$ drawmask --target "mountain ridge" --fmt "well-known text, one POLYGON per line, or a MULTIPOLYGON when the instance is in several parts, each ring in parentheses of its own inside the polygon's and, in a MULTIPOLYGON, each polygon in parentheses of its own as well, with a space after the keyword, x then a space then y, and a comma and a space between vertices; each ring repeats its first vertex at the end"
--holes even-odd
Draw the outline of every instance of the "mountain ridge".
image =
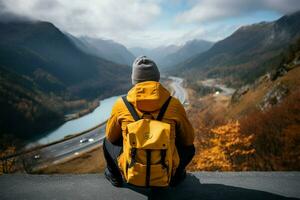
POLYGON ((151 49, 150 47, 149 49, 140 47, 130 48, 130 50, 135 56, 144 55, 149 57, 155 61, 161 69, 163 71, 173 70, 172 69, 172 67, 187 59, 192 57, 198 53, 201 53, 207 50, 212 46, 213 42, 208 41, 199 39, 194 39, 188 41, 181 45, 177 45, 173 44, 171 45, 161 46, 151 49))
POLYGON ((216 77, 220 76, 224 78, 233 79, 237 79, 237 86, 245 83, 252 82, 257 78, 272 68, 273 62, 280 62, 280 60, 274 61, 275 57, 280 55, 281 52, 300 36, 300 12, 295 13, 287 16, 284 16, 273 22, 265 22, 241 27, 230 36, 214 44, 209 50, 184 61, 184 62, 176 66, 175 69, 179 71, 177 74, 182 74, 189 77, 195 76, 210 77, 216 77))
POLYGON ((164 64, 165 68, 170 68, 180 63, 189 58, 191 58, 197 54, 204 52, 211 48, 213 44, 213 42, 208 41, 204 40, 194 39, 188 41, 183 45, 176 51, 166 56, 164 59, 163 66, 164 64))
POLYGON ((112 40, 105 40, 98 38, 94 38, 86 36, 76 37, 68 33, 67 34, 67 35, 78 48, 87 53, 91 55, 93 55, 109 61, 117 63, 117 64, 126 65, 130 66, 135 58, 133 54, 123 45, 112 40))

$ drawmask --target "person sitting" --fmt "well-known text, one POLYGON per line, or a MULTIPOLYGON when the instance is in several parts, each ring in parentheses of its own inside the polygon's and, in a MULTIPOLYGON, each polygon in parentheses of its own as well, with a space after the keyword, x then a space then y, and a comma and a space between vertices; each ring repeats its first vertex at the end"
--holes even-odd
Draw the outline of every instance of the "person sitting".
POLYGON ((111 115, 106 124, 106 137, 103 142, 103 151, 107 166, 105 170, 105 176, 114 186, 121 187, 124 181, 135 186, 152 187, 160 187, 175 186, 185 178, 186 174, 185 168, 192 159, 195 153, 195 149, 193 144, 194 138, 194 130, 187 117, 184 107, 177 98, 171 96, 169 91, 159 82, 160 78, 160 74, 155 62, 145 56, 140 56, 133 61, 132 70, 132 82, 133 86, 126 96, 118 98, 112 109, 111 115))

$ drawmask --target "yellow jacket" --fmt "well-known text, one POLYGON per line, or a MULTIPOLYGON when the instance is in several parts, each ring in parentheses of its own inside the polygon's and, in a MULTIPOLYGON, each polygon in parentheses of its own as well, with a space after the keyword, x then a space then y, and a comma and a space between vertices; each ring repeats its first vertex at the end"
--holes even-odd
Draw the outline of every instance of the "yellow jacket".
MULTIPOLYGON (((149 112, 155 119, 158 114, 161 107, 170 95, 169 91, 162 86, 159 82, 151 81, 147 81, 136 84, 127 94, 127 99, 135 108, 139 116, 143 116, 143 112, 149 112)), ((194 137, 194 130, 187 117, 185 110, 180 102, 177 98, 173 97, 170 102, 168 107, 165 113, 162 121, 166 122, 171 124, 171 129, 176 130, 176 141, 181 145, 188 146, 193 145, 194 137)), ((134 120, 129 112, 122 99, 120 97, 115 103, 113 107, 111 115, 107 123, 106 128, 106 137, 110 142, 114 143, 118 141, 123 136, 120 134, 126 134, 126 127, 128 123, 134 122, 134 120)))

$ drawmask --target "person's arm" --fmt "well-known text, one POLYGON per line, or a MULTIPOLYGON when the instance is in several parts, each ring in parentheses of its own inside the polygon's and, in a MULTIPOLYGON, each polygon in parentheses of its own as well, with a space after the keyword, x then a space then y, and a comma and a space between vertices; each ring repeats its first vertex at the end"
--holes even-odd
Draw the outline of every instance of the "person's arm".
POLYGON ((177 137, 176 141, 178 145, 185 146, 193 146, 194 138, 194 130, 188 118, 187 117, 186 112, 182 104, 176 99, 177 114, 176 127, 176 137, 177 137))
POLYGON ((177 168, 174 180, 172 180, 176 182, 176 180, 185 169, 185 168, 191 161, 195 154, 195 148, 193 143, 194 141, 194 130, 190 122, 187 117, 185 110, 181 103, 176 99, 175 103, 176 109, 176 147, 180 158, 180 162, 178 168, 177 168))
POLYGON ((122 137, 122 132, 121 125, 118 119, 120 115, 120 104, 121 98, 119 98, 114 105, 112 109, 111 115, 107 122, 106 127, 106 139, 107 139, 112 143, 114 144, 119 143, 119 142, 122 137))

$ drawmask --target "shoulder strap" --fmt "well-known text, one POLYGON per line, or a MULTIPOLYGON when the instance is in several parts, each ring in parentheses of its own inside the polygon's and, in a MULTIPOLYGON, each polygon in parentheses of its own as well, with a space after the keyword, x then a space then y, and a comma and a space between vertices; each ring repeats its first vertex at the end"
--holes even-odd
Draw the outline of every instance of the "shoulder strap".
POLYGON ((165 111, 166 111, 170 101, 172 97, 171 95, 166 101, 161 108, 159 113, 156 119, 156 120, 161 121, 165 113, 165 111))
POLYGON ((138 114, 130 102, 129 103, 126 97, 127 96, 123 96, 122 98, 127 108, 131 114, 135 121, 141 120, 140 119, 140 118, 138 114))

